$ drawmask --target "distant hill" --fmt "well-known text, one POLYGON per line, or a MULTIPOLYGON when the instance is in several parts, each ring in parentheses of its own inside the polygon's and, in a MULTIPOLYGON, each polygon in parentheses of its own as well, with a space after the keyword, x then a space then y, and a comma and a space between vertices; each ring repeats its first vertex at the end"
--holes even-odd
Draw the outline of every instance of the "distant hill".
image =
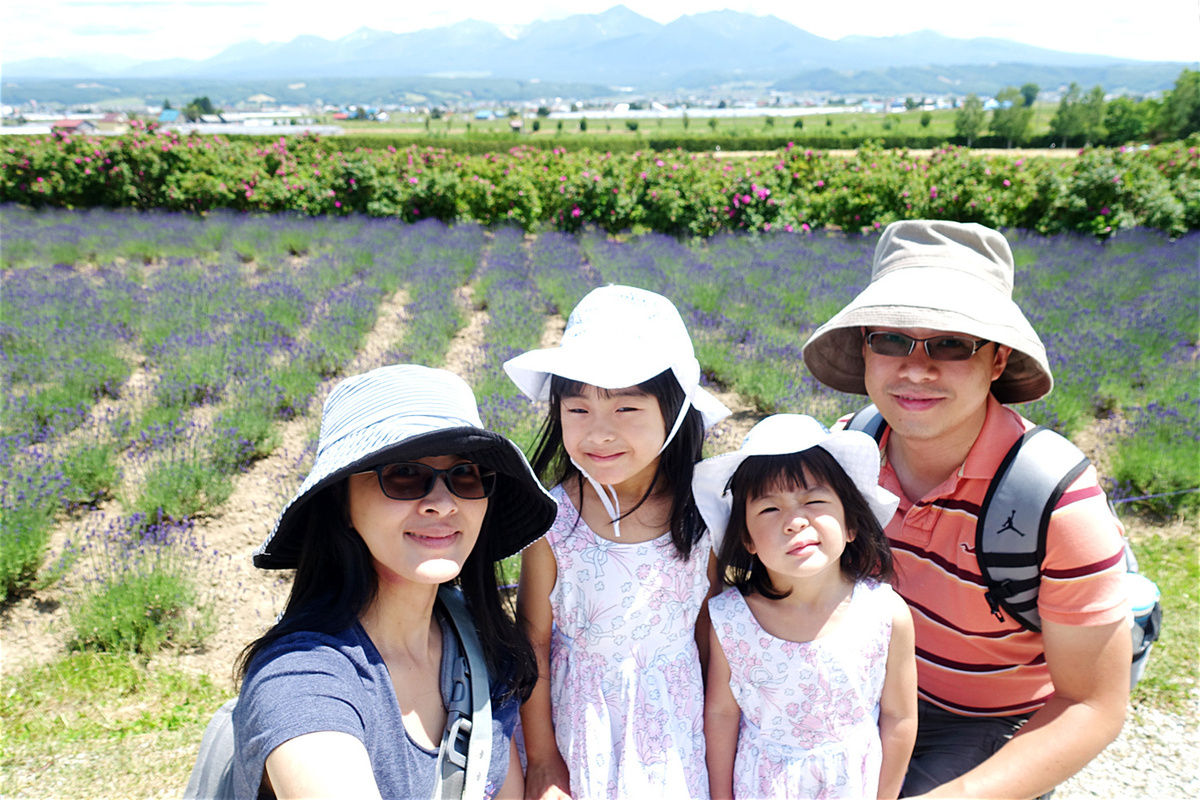
POLYGON ((114 85, 121 94, 146 81, 184 82, 218 86, 256 81, 306 82, 347 80, 457 78, 461 87, 483 78, 559 85, 620 86, 647 92, 701 90, 722 84, 751 81, 787 90, 922 93, 946 91, 993 91, 983 87, 1029 82, 1048 87, 1070 82, 1143 92, 1169 88, 1183 66, 1054 51, 993 38, 957 39, 929 31, 889 37, 850 36, 836 41, 816 36, 773 16, 758 16, 725 10, 683 16, 664 26, 619 5, 599 14, 583 14, 530 24, 511 36, 492 24, 473 21, 402 34, 364 28, 334 41, 308 34, 284 43, 241 42, 208 59, 147 61, 41 58, 2 65, 5 100, 19 102, 33 81, 88 81, 114 85))

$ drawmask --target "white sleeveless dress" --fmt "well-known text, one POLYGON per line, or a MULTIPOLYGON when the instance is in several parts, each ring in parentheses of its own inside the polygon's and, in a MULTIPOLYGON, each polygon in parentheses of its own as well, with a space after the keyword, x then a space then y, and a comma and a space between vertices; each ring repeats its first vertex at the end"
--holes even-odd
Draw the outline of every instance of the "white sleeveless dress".
POLYGON ((761 627, 740 592, 733 587, 708 602, 715 633, 731 668, 730 686, 742 712, 734 768, 734 798, 874 798, 877 793, 882 756, 878 719, 891 633, 891 586, 865 580, 855 585, 847 612, 837 629, 813 641, 800 643, 775 638, 761 627))
POLYGON ((703 688, 698 650, 694 638, 696 621, 708 590, 707 564, 712 542, 707 533, 694 545, 689 561, 680 561, 668 533, 645 543, 612 542, 594 533, 581 518, 561 485, 552 490, 560 511, 546 536, 557 561, 557 580, 550 596, 554 619, 550 659, 552 713, 558 747, 571 773, 571 797, 661 800, 709 797, 703 729, 703 688))

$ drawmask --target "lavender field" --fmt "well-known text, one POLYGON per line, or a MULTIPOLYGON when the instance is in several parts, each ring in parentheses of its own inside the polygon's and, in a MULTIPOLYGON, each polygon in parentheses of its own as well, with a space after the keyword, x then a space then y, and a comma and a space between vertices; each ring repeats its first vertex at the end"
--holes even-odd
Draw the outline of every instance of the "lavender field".
MULTIPOLYGON (((517 394, 501 370, 502 361, 540 343, 589 289, 608 282, 628 283, 661 292, 676 301, 692 333, 707 381, 740 401, 743 425, 774 411, 808 412, 828 423, 865 401, 822 388, 803 368, 799 349, 810 332, 866 284, 875 237, 785 234, 681 240, 656 234, 618 239, 596 231, 526 233, 516 229, 382 219, 42 210, 2 206, 0 262, 0 604, 9 637, 12 619, 63 607, 57 650, 153 654, 164 645, 199 650, 228 627, 244 578, 220 577, 221 562, 245 557, 310 464, 321 397, 335 379, 370 364, 409 361, 455 368, 476 388, 485 423, 528 446, 542 412, 517 394), (245 510, 227 508, 236 485, 268 459, 283 464, 245 510), (241 537, 232 551, 201 534, 212 520, 233 515, 241 537)), ((1196 616, 1195 518, 1200 506, 1200 347, 1200 232, 1175 239, 1139 229, 1106 240, 1009 232, 1018 263, 1017 298, 1047 344, 1057 384, 1052 395, 1020 410, 1072 437, 1097 462, 1127 525, 1168 523, 1183 536, 1155 532, 1134 541, 1167 594, 1188 618, 1196 616)), ((1151 699, 1188 697, 1196 678, 1196 632, 1181 615, 1139 691, 1151 699)), ((227 674, 227 650, 212 646, 217 682, 186 703, 195 738, 227 674)), ((4 706, 24 693, 10 688, 0 701, 5 717, 41 719, 44 710, 4 706)), ((239 629, 224 632, 233 653, 246 641, 239 629)), ((188 766, 195 740, 180 744, 179 764, 188 766)), ((709 441, 710 452, 737 445, 729 436, 709 441)), ((55 747, 69 734, 47 722, 55 747)))
MULTIPOLYGON (((4 287, 0 341, 5 402, 0 453, 6 467, 2 495, 5 595, 37 579, 46 532, 57 518, 116 494, 130 518, 182 522, 221 504, 231 476, 274 449, 274 426, 304 411, 321 382, 342 374, 385 298, 404 288, 410 324, 385 359, 437 365, 474 307, 488 311, 483 343, 468 369, 488 423, 527 442, 537 414, 510 386, 499 367, 503 360, 538 343, 546 314, 565 314, 592 286, 619 281, 663 292, 678 304, 693 334, 707 378, 744 395, 761 414, 784 410, 814 414, 827 422, 862 402, 821 387, 802 367, 799 347, 813 329, 864 285, 874 238, 801 235, 723 236, 694 244, 655 234, 621 241, 602 235, 551 232, 528 238, 517 230, 351 218, 333 221, 286 217, 28 211, 9 206, 2 211, 4 287), (126 402, 134 375, 141 387, 139 403, 126 402)), ((1026 407, 1026 414, 1086 443, 1101 456, 1117 501, 1196 488, 1197 398, 1198 233, 1172 241, 1157 232, 1132 232, 1105 243, 1084 237, 1012 234, 1019 265, 1018 298, 1047 343, 1058 387, 1049 398, 1026 407)), ((1166 515, 1189 505, 1188 494, 1135 501, 1166 515)))

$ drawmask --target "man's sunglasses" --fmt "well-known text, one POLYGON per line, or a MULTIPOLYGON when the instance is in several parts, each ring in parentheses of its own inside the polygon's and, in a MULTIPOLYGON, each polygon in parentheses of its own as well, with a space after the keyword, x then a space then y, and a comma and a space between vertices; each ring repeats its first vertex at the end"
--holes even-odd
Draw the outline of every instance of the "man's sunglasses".
POLYGON ((886 331, 877 331, 866 334, 866 342, 871 351, 879 355, 895 357, 905 357, 910 356, 918 342, 923 344, 925 352, 931 359, 941 361, 967 361, 983 346, 991 342, 984 339, 977 340, 966 336, 944 335, 922 339, 917 339, 898 332, 886 331))
POLYGON ((420 462, 398 462, 376 466, 371 470, 377 474, 380 487, 385 496, 397 500, 417 500, 425 497, 431 493, 438 477, 442 477, 450 492, 461 499, 482 499, 491 496, 496 486, 496 471, 486 469, 475 463, 461 463, 446 469, 439 469, 420 462))

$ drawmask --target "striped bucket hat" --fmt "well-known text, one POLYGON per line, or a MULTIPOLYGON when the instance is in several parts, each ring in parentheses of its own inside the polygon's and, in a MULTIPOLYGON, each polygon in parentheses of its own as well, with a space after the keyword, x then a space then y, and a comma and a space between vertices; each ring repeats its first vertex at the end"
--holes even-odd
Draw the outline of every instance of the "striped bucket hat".
POLYGON ((316 493, 352 475, 382 463, 413 460, 440 455, 464 456, 497 473, 497 485, 489 503, 481 544, 494 562, 513 555, 541 537, 554 519, 556 504, 537 480, 520 449, 502 435, 483 428, 472 390, 461 378, 447 371, 416 365, 392 365, 346 379, 335 387, 324 404, 316 459, 306 479, 281 514, 273 530, 252 556, 256 567, 267 569, 295 568, 299 563, 305 506, 316 493))

